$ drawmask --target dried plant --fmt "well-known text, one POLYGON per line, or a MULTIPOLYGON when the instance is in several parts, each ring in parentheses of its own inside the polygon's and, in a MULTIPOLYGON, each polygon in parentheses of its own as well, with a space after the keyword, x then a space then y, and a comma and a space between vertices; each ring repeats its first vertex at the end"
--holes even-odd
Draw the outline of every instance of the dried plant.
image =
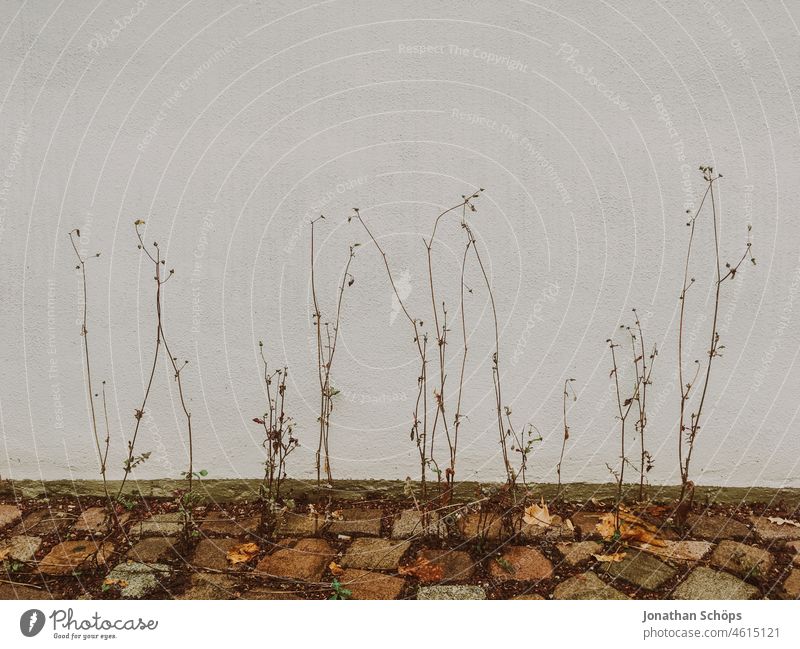
POLYGON ((570 430, 567 419, 567 404, 571 395, 573 401, 577 401, 577 395, 572 384, 576 380, 573 378, 569 378, 564 381, 562 400, 563 432, 561 451, 556 468, 557 474, 557 487, 555 499, 556 503, 561 499, 562 475, 561 470, 566 448, 566 444, 570 437, 570 430))
POLYGON ((649 355, 646 351, 643 329, 636 309, 634 307, 634 327, 628 329, 630 335, 634 369, 639 389, 636 394, 637 414, 635 429, 640 438, 639 491, 638 498, 640 502, 644 500, 646 476, 652 469, 654 465, 653 457, 647 449, 645 441, 645 432, 647 424, 647 396, 648 386, 652 384, 651 376, 655 360, 658 353, 655 343, 649 355))
POLYGON ((315 265, 315 223, 325 217, 321 216, 311 221, 311 254, 310 258, 312 295, 314 308, 313 321, 316 330, 317 364, 320 395, 319 430, 319 438, 316 459, 317 484, 321 484, 321 475, 324 468, 328 487, 332 486, 333 480, 330 462, 329 439, 331 416, 334 406, 334 398, 338 393, 331 381, 331 372, 339 335, 344 294, 346 287, 352 286, 355 280, 349 269, 355 256, 355 249, 359 244, 354 244, 349 247, 349 253, 341 282, 338 289, 338 299, 333 322, 324 321, 317 297, 315 265))
MULTIPOLYGON (((75 268, 81 272, 82 300, 82 313, 81 336, 83 345, 87 392, 90 409, 91 423, 98 459, 103 488, 107 503, 107 515, 110 519, 114 512, 114 505, 109 490, 107 476, 107 462, 110 445, 110 438, 105 391, 105 381, 102 382, 102 403, 106 432, 102 448, 100 439, 95 402, 96 395, 93 390, 91 357, 89 343, 88 314, 88 292, 86 263, 87 259, 80 252, 76 242, 80 237, 80 229, 73 229, 68 235, 78 263, 75 268)), ((100 257, 99 251, 90 258, 96 258, 100 257)))
POLYGON ((262 417, 257 417, 252 420, 263 427, 265 439, 263 443, 266 453, 265 472, 260 491, 262 506, 262 530, 267 534, 271 534, 275 527, 275 517, 281 505, 281 490, 283 482, 287 478, 286 459, 300 444, 293 434, 294 422, 286 413, 285 402, 286 398, 288 367, 270 370, 263 349, 263 342, 259 341, 259 346, 263 369, 267 408, 262 417))
POLYGON ((698 208, 686 223, 690 229, 685 260, 683 286, 679 297, 680 305, 678 340, 678 356, 680 395, 680 408, 678 446, 679 465, 681 477, 681 492, 680 499, 684 502, 689 485, 690 465, 697 436, 701 428, 702 416, 708 393, 713 363, 726 346, 720 344, 720 335, 717 327, 723 284, 735 278, 743 262, 747 259, 755 266, 756 261, 752 254, 750 238, 751 225, 747 225, 747 237, 744 251, 737 262, 722 264, 719 237, 719 218, 713 186, 723 175, 714 173, 713 167, 701 165, 700 170, 707 185, 698 208), (710 341, 704 361, 695 360, 695 374, 691 380, 684 381, 684 325, 686 309, 686 300, 688 289, 695 284, 695 278, 691 276, 690 271, 697 220, 708 197, 710 199, 714 246, 713 257, 715 263, 714 280, 714 299, 711 317, 710 341), (693 409, 689 406, 695 384, 700 376, 701 381, 698 399, 693 409), (688 423, 686 417, 688 409, 689 413, 688 423))

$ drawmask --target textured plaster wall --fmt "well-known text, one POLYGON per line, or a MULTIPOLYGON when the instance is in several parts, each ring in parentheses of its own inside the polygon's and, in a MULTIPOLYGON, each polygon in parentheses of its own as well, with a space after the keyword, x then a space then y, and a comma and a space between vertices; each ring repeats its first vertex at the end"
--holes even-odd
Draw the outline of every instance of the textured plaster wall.
MULTIPOLYGON (((661 350, 653 376, 649 433, 654 482, 677 482, 676 327, 686 238, 685 213, 704 189, 697 166, 708 161, 726 176, 719 186, 722 256, 733 260, 751 222, 757 267, 745 267, 723 297, 719 328, 725 349, 715 368, 693 467, 698 482, 723 485, 800 486, 798 419, 800 308, 799 136, 800 8, 790 3, 633 2, 209 1, 21 2, 0 3, 0 368, 0 475, 5 478, 92 478, 98 475, 83 378, 80 285, 66 233, 78 226, 84 253, 103 253, 89 264, 90 337, 96 390, 105 379, 111 427, 111 477, 120 477, 123 454, 148 373, 155 338, 151 273, 136 246, 132 221, 141 218, 177 273, 165 288, 165 322, 175 353, 191 361, 184 375, 194 421, 196 466, 214 477, 259 476, 262 451, 253 418, 264 412, 257 343, 264 339, 271 361, 290 364, 289 405, 302 446, 291 458, 291 475, 312 476, 317 401, 309 272, 309 220, 320 213, 318 272, 323 311, 330 314, 349 243, 359 241, 333 375, 338 395, 331 433, 334 477, 416 477, 418 456, 408 437, 417 370, 411 337, 376 253, 347 213, 357 205, 384 245, 410 309, 430 325, 424 247, 435 213, 475 187, 487 188, 470 218, 495 289, 500 324, 504 397, 518 426, 530 420, 544 435, 530 462, 533 476, 552 481, 561 443, 561 383, 574 376, 578 400, 570 403, 571 434, 563 479, 605 481, 619 457, 607 340, 639 309, 647 335, 661 350)), ((458 475, 461 479, 499 479, 503 471, 492 411, 490 306, 474 263, 466 271, 469 357, 458 475)), ((137 445, 153 455, 136 475, 178 477, 187 449, 174 382, 162 362, 137 445)), ((439 298, 446 300, 451 324, 448 387, 455 390, 461 342, 458 296, 463 237, 456 217, 443 222, 433 251, 439 298)), ((706 213, 698 225, 696 278, 687 307, 688 361, 704 356, 710 329, 710 232, 706 213)))

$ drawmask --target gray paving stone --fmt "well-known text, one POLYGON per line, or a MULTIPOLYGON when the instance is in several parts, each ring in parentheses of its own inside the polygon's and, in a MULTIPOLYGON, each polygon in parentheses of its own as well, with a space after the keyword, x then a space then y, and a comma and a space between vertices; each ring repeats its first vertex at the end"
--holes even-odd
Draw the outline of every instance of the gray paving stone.
POLYGON ((33 560, 35 554, 41 546, 42 541, 41 538, 33 536, 19 535, 0 542, 0 561, 8 559, 24 562, 33 560))
POLYGON ((437 585, 433 586, 419 587, 417 594, 417 600, 483 600, 487 599, 485 590, 477 586, 455 585, 437 585))
POLYGON ((711 564, 738 575, 743 578, 755 577, 757 578, 765 576, 772 566, 774 562, 773 556, 764 549, 730 540, 725 540, 720 543, 714 551, 711 557, 711 564))
POLYGON ((649 590, 654 590, 676 575, 676 570, 653 556, 644 552, 628 549, 626 557, 619 562, 612 562, 605 564, 605 572, 610 576, 616 579, 621 579, 639 587, 649 590))
POLYGON ((327 529, 328 532, 334 534, 357 535, 364 535, 379 536, 381 531, 382 515, 382 510, 358 509, 347 509, 340 512, 341 518, 331 520, 327 529))
POLYGON ((682 600, 740 600, 753 599, 759 596, 759 592, 757 588, 725 572, 718 571, 702 566, 694 569, 688 576, 675 590, 673 594, 673 599, 682 600))
POLYGON ((147 596, 169 581, 172 571, 168 566, 161 564, 144 564, 136 562, 126 562, 116 566, 107 576, 104 582, 104 588, 117 588, 121 596, 126 599, 139 599, 147 596))
POLYGON ((586 572, 568 579, 556 587, 552 597, 557 600, 629 600, 628 596, 602 581, 594 572, 586 572))
POLYGON ((423 527, 423 513, 417 510, 409 509, 411 510, 403 510, 395 521, 392 527, 391 538, 396 539, 404 539, 423 536, 434 536, 445 537, 447 533, 446 527, 437 512, 429 512, 425 515, 426 523, 423 527))
POLYGON ((131 536, 135 538, 151 536, 177 536, 182 532, 184 524, 184 519, 182 514, 178 513, 167 513, 165 514, 157 514, 134 525, 131 530, 131 536))

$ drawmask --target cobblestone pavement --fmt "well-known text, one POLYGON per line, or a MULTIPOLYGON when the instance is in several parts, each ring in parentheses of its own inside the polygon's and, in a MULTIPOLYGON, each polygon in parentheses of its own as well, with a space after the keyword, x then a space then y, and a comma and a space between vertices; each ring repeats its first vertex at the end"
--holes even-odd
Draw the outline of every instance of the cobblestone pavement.
POLYGON ((604 541, 596 528, 603 511, 583 511, 572 506, 544 526, 525 524, 521 513, 501 515, 457 505, 427 515, 389 503, 354 505, 324 515, 313 510, 283 513, 277 532, 268 539, 260 531, 260 518, 254 506, 198 508, 188 535, 184 517, 163 503, 144 503, 131 512, 119 512, 112 525, 103 507, 67 501, 0 502, 0 599, 113 599, 117 598, 200 599, 800 599, 800 520, 738 511, 734 513, 695 512, 679 532, 666 514, 655 526, 655 543, 604 541))

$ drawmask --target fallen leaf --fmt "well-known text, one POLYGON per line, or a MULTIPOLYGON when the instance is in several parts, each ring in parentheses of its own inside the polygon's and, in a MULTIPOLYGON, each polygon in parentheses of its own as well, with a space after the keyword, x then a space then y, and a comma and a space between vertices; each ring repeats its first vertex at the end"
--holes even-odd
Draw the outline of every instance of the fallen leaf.
POLYGON ((787 519, 776 517, 768 517, 768 521, 780 526, 786 524, 798 527, 800 527, 800 522, 795 521, 787 519))
POLYGON ((103 585, 110 587, 115 586, 119 587, 121 589, 128 587, 128 582, 123 579, 115 579, 107 578, 103 580, 103 585))
POLYGON ((335 562, 331 562, 329 565, 329 569, 334 576, 340 576, 344 574, 344 569, 340 565, 335 562))
POLYGON ((547 506, 542 498, 540 506, 534 503, 524 509, 523 520, 526 524, 541 527, 548 527, 552 525, 552 517, 547 506))
POLYGON ((248 542, 232 547, 227 553, 227 559, 231 564, 235 565, 248 562, 260 551, 258 545, 252 542, 248 542))
POLYGON ((598 554, 594 554, 592 555, 597 561, 605 563, 621 562, 625 558, 626 554, 625 552, 618 552, 620 553, 606 554, 608 555, 598 554))
POLYGON ((595 528, 605 541, 611 540, 636 541, 660 547, 666 546, 664 541, 656 536, 657 528, 622 508, 619 513, 619 536, 617 537, 617 527, 614 513, 610 512, 603 515, 595 528))
POLYGON ((429 560, 419 557, 414 563, 407 566, 399 566, 398 573, 402 575, 408 575, 416 577, 424 583, 428 583, 440 581, 444 576, 442 567, 438 565, 432 564, 429 560))
POLYGON ((336 510, 330 513, 330 519, 335 520, 339 521, 343 520, 343 515, 341 511, 342 510, 336 510))

